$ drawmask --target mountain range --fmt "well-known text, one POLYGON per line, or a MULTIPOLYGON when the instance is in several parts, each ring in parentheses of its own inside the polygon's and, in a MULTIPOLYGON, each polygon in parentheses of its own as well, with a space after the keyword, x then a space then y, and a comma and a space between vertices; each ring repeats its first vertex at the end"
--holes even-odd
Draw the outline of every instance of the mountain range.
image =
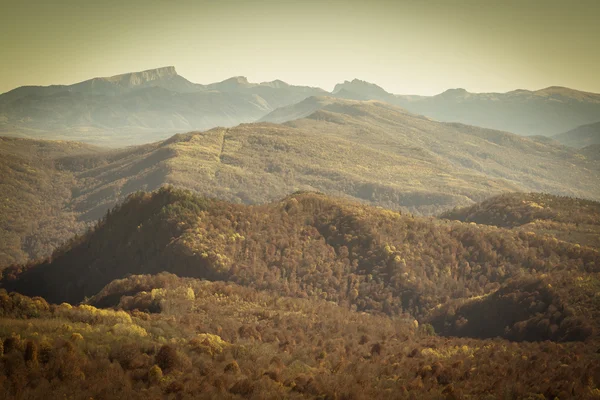
POLYGON ((279 108, 296 104, 311 96, 325 96, 355 100, 378 100, 402 107, 411 112, 424 115, 438 121, 457 122, 511 132, 523 135, 556 135, 586 124, 600 121, 600 95, 558 87, 551 87, 538 91, 517 90, 506 93, 470 93, 463 89, 452 89, 435 96, 394 95, 374 84, 355 79, 338 84, 331 93, 319 88, 290 85, 280 80, 252 84, 244 77, 234 77, 221 82, 205 85, 193 83, 178 74, 173 66, 104 78, 95 78, 72 85, 34 86, 19 87, 0 96, 0 133, 30 138, 67 139, 102 145, 117 146, 145 143, 165 138, 174 133, 223 127, 229 127, 262 119, 279 108))
POLYGON ((275 81, 255 84, 240 76, 209 85, 192 84, 169 67, 61 86, 19 88, 0 96, 0 193, 0 398, 121 398, 145 400, 170 398, 337 399, 597 398, 600 394, 600 149, 597 139, 597 95, 561 88, 493 94, 472 94, 457 88, 433 97, 393 95, 373 83, 356 80, 339 83, 332 92, 275 81))
POLYGON ((528 137, 456 123, 438 122, 381 101, 360 101, 321 96, 312 96, 296 104, 274 110, 261 122, 175 135, 163 141, 113 150, 72 142, 45 141, 5 137, 0 140, 0 166, 3 178, 0 185, 5 196, 0 224, 2 239, 0 266, 46 256, 60 243, 103 216, 108 209, 138 190, 154 190, 164 185, 170 185, 236 203, 256 204, 274 201, 298 190, 318 191, 392 209, 423 215, 434 215, 458 206, 467 206, 496 194, 519 191, 541 191, 596 200, 600 199, 599 160, 547 138, 528 137), (291 120, 282 124, 269 122, 291 120))

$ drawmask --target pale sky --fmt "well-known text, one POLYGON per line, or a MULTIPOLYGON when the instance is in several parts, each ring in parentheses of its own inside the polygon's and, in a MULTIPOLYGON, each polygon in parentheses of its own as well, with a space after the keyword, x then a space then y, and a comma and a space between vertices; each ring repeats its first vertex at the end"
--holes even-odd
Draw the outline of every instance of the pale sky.
POLYGON ((357 78, 376 83, 392 93, 436 95, 449 88, 463 87, 472 92, 503 92, 516 89, 538 89, 550 86, 564 86, 600 94, 600 0, 419 0, 325 1, 181 0, 177 1, 155 0, 0 0, 0 93, 25 85, 69 84, 92 78, 173 65, 181 75, 194 82, 207 84, 243 74, 253 83, 280 79, 289 83, 316 86, 331 90, 336 83, 357 78))

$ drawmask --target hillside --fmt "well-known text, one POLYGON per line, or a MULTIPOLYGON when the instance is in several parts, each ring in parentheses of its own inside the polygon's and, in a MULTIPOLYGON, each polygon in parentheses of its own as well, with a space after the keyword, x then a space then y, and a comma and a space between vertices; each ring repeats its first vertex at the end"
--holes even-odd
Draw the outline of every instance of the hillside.
MULTIPOLYGON (((540 191, 592 199, 600 199, 600 183, 598 179, 598 161, 559 145, 500 132, 457 124, 439 123, 384 103, 343 100, 325 97, 310 97, 297 105, 275 111, 276 115, 295 115, 301 118, 282 125, 267 123, 245 124, 232 128, 176 135, 164 141, 118 150, 96 149, 87 153, 39 154, 35 158, 46 165, 29 193, 32 200, 14 202, 12 211, 4 216, 21 215, 15 223, 7 221, 1 227, 11 239, 2 242, 3 261, 0 266, 49 254, 50 246, 44 246, 45 251, 35 251, 25 242, 47 240, 57 243, 56 235, 45 235, 38 226, 41 222, 66 233, 59 235, 61 240, 104 215, 107 210, 136 190, 155 190, 166 183, 232 202, 253 204, 274 201, 298 190, 311 190, 349 198, 392 209, 427 215, 434 215, 457 206, 467 206, 501 192, 540 191), (30 211, 34 200, 40 205, 49 198, 57 209, 50 213, 30 211), (49 197, 42 185, 51 185, 56 192, 49 197)), ((22 154, 35 146, 52 146, 52 142, 6 139, 0 143, 0 150, 8 156, 0 160, 13 191, 25 188, 28 178, 18 166, 33 162, 22 154)), ((76 148, 84 145, 68 144, 76 148)))
MULTIPOLYGON (((495 398, 509 395, 522 399, 534 393, 540 398, 593 398, 597 392, 600 307, 596 294, 600 286, 599 251, 528 232, 413 216, 314 193, 298 193, 272 204, 248 206, 195 196, 189 192, 167 188, 151 194, 138 192, 106 215, 93 230, 68 242, 46 262, 4 270, 0 292, 0 389, 5 397, 45 398, 49 381, 54 395, 75 393, 96 398, 111 397, 158 399, 167 396, 233 398, 422 398, 426 399, 495 398)), ((578 215, 597 218, 587 202, 579 202, 578 215)))
POLYGON ((584 125, 563 133, 553 136, 554 139, 565 145, 578 148, 584 148, 587 146, 596 145, 600 145, 600 122, 587 125, 584 125))
MULTIPOLYGON (((230 281, 241 285, 297 297, 326 299, 342 305, 350 305, 358 310, 395 315, 409 313, 423 322, 437 315, 436 310, 447 301, 491 295, 500 289, 519 294, 521 281, 542 279, 549 273, 553 283, 539 309, 533 308, 510 321, 507 326, 517 332, 552 304, 563 312, 553 317, 557 328, 529 333, 539 339, 570 340, 588 337, 599 328, 586 317, 596 309, 589 306, 577 313, 566 311, 575 300, 559 290, 563 272, 571 279, 597 280, 600 255, 597 250, 526 232, 415 217, 316 194, 298 194, 268 205, 245 206, 197 197, 188 192, 162 188, 155 194, 138 193, 107 215, 93 231, 74 239, 54 253, 51 259, 39 264, 4 269, 2 285, 7 289, 31 296, 41 296, 53 303, 77 303, 99 292, 106 284, 130 274, 154 274, 165 271, 184 277, 230 281)), ((493 336, 505 336, 504 330, 493 331, 493 336)))
POLYGON ((63 242, 82 230, 85 225, 78 217, 76 213, 69 209, 68 203, 77 184, 76 180, 72 174, 56 168, 54 160, 62 157, 98 154, 100 149, 74 142, 59 142, 33 141, 0 137, 0 191, 1 195, 0 230, 0 268, 12 263, 23 263, 29 260, 45 257, 63 242))
MULTIPOLYGON (((298 104, 276 111, 263 119, 279 122, 288 119, 301 118, 285 124, 299 132, 310 132, 317 136, 316 141, 326 133, 328 138, 339 138, 366 145, 376 150, 381 155, 363 156, 359 160, 375 160, 380 165, 358 161, 350 162, 344 170, 356 170, 356 164, 362 164, 360 170, 371 170, 375 173, 368 178, 369 184, 356 196, 368 200, 383 196, 389 202, 384 206, 393 207, 394 192, 424 191, 466 196, 473 200, 480 200, 497 190, 501 191, 530 190, 567 194, 569 190, 577 190, 575 186, 559 188, 566 182, 574 183, 572 176, 567 173, 573 166, 586 165, 590 172, 585 172, 589 179, 596 180, 598 167, 594 161, 587 160, 576 152, 554 144, 523 138, 516 135, 458 124, 441 123, 409 113, 397 107, 378 102, 366 102, 325 98, 309 98, 298 104), (385 185, 385 176, 392 177, 400 186, 385 185), (390 160, 390 167, 381 167, 390 160), (561 182, 550 182, 556 179, 561 182)), ((571 192, 576 197, 598 198, 584 194, 571 192)), ((362 149, 354 144, 355 148, 346 159, 362 149)), ((342 165, 346 160, 340 159, 335 165, 342 165)), ((590 186, 583 190, 596 191, 590 186)))
POLYGON ((599 385, 596 342, 535 343, 516 343, 498 339, 490 340, 437 337, 429 326, 416 324, 409 318, 394 319, 352 311, 323 300, 290 298, 274 293, 258 291, 229 283, 201 281, 164 273, 153 276, 137 275, 112 282, 86 305, 50 305, 42 299, 0 292, 0 337, 3 341, 0 363, 3 397, 47 398, 49 389, 55 397, 68 397, 75 393, 84 398, 162 399, 171 397, 190 398, 305 398, 382 399, 415 398, 424 399, 495 398, 511 396, 524 399, 534 393, 540 398, 593 398, 599 385))
POLYGON ((600 160, 600 144, 595 144, 597 145, 589 145, 581 149, 580 150, 579 152, 590 160, 600 160))
POLYGON ((441 218, 508 228, 512 228, 544 235, 550 235, 556 238, 578 244, 600 248, 600 203, 581 199, 553 196, 548 194, 532 193, 512 193, 494 197, 472 206, 457 209, 441 214, 441 218))

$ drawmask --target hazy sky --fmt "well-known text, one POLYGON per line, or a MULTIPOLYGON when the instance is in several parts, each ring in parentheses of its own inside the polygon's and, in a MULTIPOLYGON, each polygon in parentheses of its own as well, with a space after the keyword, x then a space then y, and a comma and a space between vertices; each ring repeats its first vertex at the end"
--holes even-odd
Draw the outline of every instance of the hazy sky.
POLYGON ((556 85, 600 93, 600 0, 431 0, 313 1, 161 0, 0 0, 0 93, 24 85, 70 84, 90 78, 174 65, 179 74, 196 83, 210 83, 240 74, 255 82, 281 79, 290 83, 317 86, 330 90, 340 81, 357 78, 376 83, 394 93, 435 94, 452 87, 462 87, 474 92, 511 90, 516 88, 535 89, 556 85))

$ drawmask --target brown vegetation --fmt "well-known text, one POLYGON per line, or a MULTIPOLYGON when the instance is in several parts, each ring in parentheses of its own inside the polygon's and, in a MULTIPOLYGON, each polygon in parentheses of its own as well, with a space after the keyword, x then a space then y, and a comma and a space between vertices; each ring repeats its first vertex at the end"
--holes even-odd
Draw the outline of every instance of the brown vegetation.
MULTIPOLYGON (((537 304, 510 315, 512 320, 497 319, 503 325, 480 334, 469 328, 462 334, 481 337, 503 336, 513 338, 512 329, 537 319, 536 314, 560 311, 546 330, 531 330, 527 340, 558 340, 583 339, 593 333, 594 324, 582 323, 587 314, 564 311, 573 306, 573 298, 559 283, 563 276, 594 280, 600 264, 600 256, 596 250, 528 232, 411 216, 311 193, 298 193, 274 204, 257 206, 237 205, 195 196, 188 192, 163 188, 154 194, 137 194, 105 217, 94 230, 59 249, 49 261, 36 265, 5 269, 3 283, 6 288, 30 295, 42 296, 49 301, 75 303, 95 295, 95 304, 103 307, 118 304, 101 290, 103 286, 128 274, 155 274, 165 270, 180 276, 227 281, 288 296, 325 299, 358 310, 397 316, 407 312, 425 323, 430 320, 444 333, 453 332, 439 326, 454 323, 452 314, 440 325, 439 315, 442 305, 482 296, 491 307, 520 308, 524 302, 537 304), (549 283, 554 287, 541 291, 527 288, 531 280, 549 283), (550 326, 565 322, 563 328, 557 331, 550 326)), ((138 286, 117 292, 121 307, 156 312, 163 309, 160 292, 153 292, 141 282, 138 286), (132 297, 129 292, 142 290, 141 294, 132 297)), ((465 319, 473 312, 465 311, 465 319)), ((592 303, 584 309, 594 309, 592 303)))
POLYGON ((457 124, 445 124, 414 115, 388 104, 315 97, 306 100, 314 111, 304 118, 281 125, 267 123, 245 124, 232 128, 177 135, 164 141, 120 150, 103 150, 71 142, 51 142, 0 138, 0 170, 3 178, 0 188, 7 196, 2 199, 0 221, 0 267, 46 256, 63 241, 103 216, 106 211, 135 191, 151 191, 168 184, 236 203, 256 204, 276 201, 298 190, 318 191, 396 210, 423 215, 433 215, 457 206, 466 206, 496 194, 508 191, 540 191, 599 200, 598 161, 584 156, 575 150, 502 132, 457 124))

